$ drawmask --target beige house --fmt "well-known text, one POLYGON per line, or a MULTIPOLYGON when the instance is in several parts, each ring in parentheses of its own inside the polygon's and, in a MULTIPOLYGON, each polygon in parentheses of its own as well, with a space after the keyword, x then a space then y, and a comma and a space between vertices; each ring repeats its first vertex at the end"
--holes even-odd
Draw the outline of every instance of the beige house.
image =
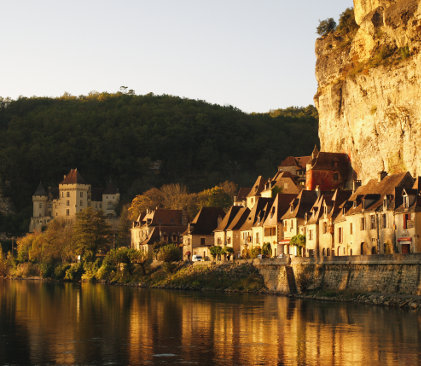
POLYGON ((232 206, 221 221, 220 222, 217 227, 214 231, 214 245, 223 247, 228 245, 227 234, 227 229, 230 225, 239 212, 243 207, 239 206, 232 206))
POLYGON ((271 245, 272 252, 272 256, 276 257, 279 254, 283 253, 283 249, 284 232, 283 228, 282 217, 290 207, 290 202, 298 195, 294 194, 290 194, 278 193, 275 198, 273 203, 270 207, 265 220, 263 224, 263 242, 271 245))
POLYGON ((131 234, 131 248, 144 251, 149 252, 155 243, 167 243, 182 244, 182 234, 185 230, 186 226, 183 222, 183 215, 181 210, 174 210, 158 208, 155 210, 149 210, 145 213, 141 214, 136 221, 132 223, 131 234))
POLYGON ((29 232, 40 231, 54 218, 61 218, 68 222, 72 222, 77 213, 88 207, 92 207, 98 210, 102 210, 112 226, 116 225, 118 221, 115 209, 120 201, 120 195, 117 189, 110 183, 100 198, 93 197, 93 192, 90 184, 87 183, 80 174, 77 169, 71 169, 69 173, 65 175, 63 180, 59 185, 59 189, 58 196, 53 199, 52 193, 48 194, 40 182, 39 186, 32 197, 33 205, 33 215, 30 222, 29 232))
POLYGON ((247 207, 251 210, 255 204, 258 198, 261 197, 261 193, 264 188, 265 182, 264 178, 260 175, 256 180, 246 198, 246 207, 247 207))
POLYGON ((210 258, 211 256, 209 248, 214 245, 215 238, 214 237, 214 231, 223 219, 225 215, 225 213, 223 209, 219 207, 202 207, 190 224, 189 223, 187 229, 183 234, 183 258, 190 259, 192 255, 200 255, 204 258, 210 258))
POLYGON ((291 238, 299 234, 305 235, 305 223, 306 213, 310 211, 318 197, 317 192, 315 191, 302 190, 295 199, 292 200, 286 213, 282 217, 284 232, 284 240, 281 242, 283 253, 294 255, 298 255, 297 247, 289 245, 291 238))
POLYGON ((250 213, 250 209, 246 207, 241 207, 232 221, 226 229, 226 238, 227 246, 234 248, 234 255, 237 259, 241 254, 241 246, 242 242, 241 229, 248 217, 250 213))
POLYGON ((302 188, 297 185, 294 181, 293 177, 291 173, 287 172, 278 171, 273 178, 269 179, 265 184, 263 189, 261 192, 261 197, 272 198, 274 194, 279 193, 289 194, 293 194, 297 195, 301 190, 302 188))

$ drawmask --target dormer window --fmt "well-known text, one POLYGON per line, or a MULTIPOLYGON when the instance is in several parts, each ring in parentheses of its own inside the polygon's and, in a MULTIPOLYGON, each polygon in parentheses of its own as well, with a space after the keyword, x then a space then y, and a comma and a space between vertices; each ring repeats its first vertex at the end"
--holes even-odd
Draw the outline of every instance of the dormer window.
POLYGON ((403 202, 404 208, 409 208, 409 197, 408 195, 404 195, 403 198, 403 202))
POLYGON ((383 201, 383 209, 386 210, 388 209, 388 200, 386 196, 383 201))

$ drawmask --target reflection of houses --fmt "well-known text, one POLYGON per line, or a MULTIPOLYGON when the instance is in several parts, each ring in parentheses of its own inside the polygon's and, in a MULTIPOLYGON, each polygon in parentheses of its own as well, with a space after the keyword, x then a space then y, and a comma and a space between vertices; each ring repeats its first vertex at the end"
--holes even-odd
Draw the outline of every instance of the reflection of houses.
POLYGON ((131 230, 131 247, 135 249, 142 250, 148 252, 153 244, 158 243, 172 243, 181 244, 181 237, 186 227, 183 223, 183 215, 181 210, 174 210, 158 208, 155 210, 149 210, 144 214, 140 215, 138 219, 133 224, 131 230))
POLYGON ((109 183, 104 191, 99 193, 91 189, 91 185, 84 180, 77 169, 71 169, 69 173, 65 175, 63 180, 59 185, 58 197, 53 197, 52 193, 47 193, 41 182, 32 197, 33 203, 33 215, 31 219, 29 231, 40 230, 45 227, 48 222, 54 218, 61 218, 71 222, 75 217, 77 213, 88 207, 92 207, 103 211, 109 223, 115 226, 117 217, 115 209, 119 202, 120 196, 118 189, 109 183))
POLYGON ((199 255, 203 255, 203 258, 210 257, 209 248, 214 245, 214 231, 225 216, 225 213, 223 209, 219 207, 202 207, 193 220, 188 226, 186 231, 183 234, 183 257, 196 254, 199 255))

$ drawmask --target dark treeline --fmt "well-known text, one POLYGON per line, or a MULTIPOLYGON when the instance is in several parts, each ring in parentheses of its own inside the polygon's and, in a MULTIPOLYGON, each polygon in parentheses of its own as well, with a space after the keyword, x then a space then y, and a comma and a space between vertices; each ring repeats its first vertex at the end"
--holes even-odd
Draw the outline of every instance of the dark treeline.
MULTIPOLYGON (((74 97, 69 95, 58 98, 23 98, 6 103, 0 103, 0 181, 4 194, 11 198, 18 216, 7 221, 8 231, 26 230, 26 223, 22 219, 31 217, 31 196, 41 179, 45 186, 56 187, 63 175, 71 168, 77 167, 86 180, 95 187, 102 188, 110 178, 120 189, 123 201, 128 201, 138 194, 153 186, 159 186, 166 183, 183 183, 193 192, 211 187, 225 180, 230 180, 242 185, 250 185, 257 174, 272 175, 277 165, 285 156, 308 154, 318 141, 318 121, 317 112, 313 106, 272 111, 268 113, 247 114, 231 106, 212 105, 205 102, 165 95, 157 96, 150 94, 141 96, 122 93, 92 93, 87 96, 74 97), (150 168, 157 162, 161 162, 159 171, 150 168)), ((2 227, 7 224, 4 218, 2 227)))

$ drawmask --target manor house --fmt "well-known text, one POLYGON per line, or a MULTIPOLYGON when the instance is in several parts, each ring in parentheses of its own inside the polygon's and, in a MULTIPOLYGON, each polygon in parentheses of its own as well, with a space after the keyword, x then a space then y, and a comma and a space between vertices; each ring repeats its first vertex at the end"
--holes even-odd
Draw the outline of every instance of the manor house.
POLYGON ((80 174, 77 169, 71 169, 69 173, 65 175, 63 180, 59 185, 58 195, 53 195, 51 191, 47 192, 41 182, 32 197, 33 205, 33 215, 30 222, 29 231, 41 231, 54 218, 61 218, 71 222, 75 217, 77 213, 88 207, 92 207, 98 210, 102 210, 108 221, 113 226, 118 221, 115 207, 119 204, 120 196, 118 189, 109 183, 103 192, 93 192, 90 184, 87 183, 80 174))

